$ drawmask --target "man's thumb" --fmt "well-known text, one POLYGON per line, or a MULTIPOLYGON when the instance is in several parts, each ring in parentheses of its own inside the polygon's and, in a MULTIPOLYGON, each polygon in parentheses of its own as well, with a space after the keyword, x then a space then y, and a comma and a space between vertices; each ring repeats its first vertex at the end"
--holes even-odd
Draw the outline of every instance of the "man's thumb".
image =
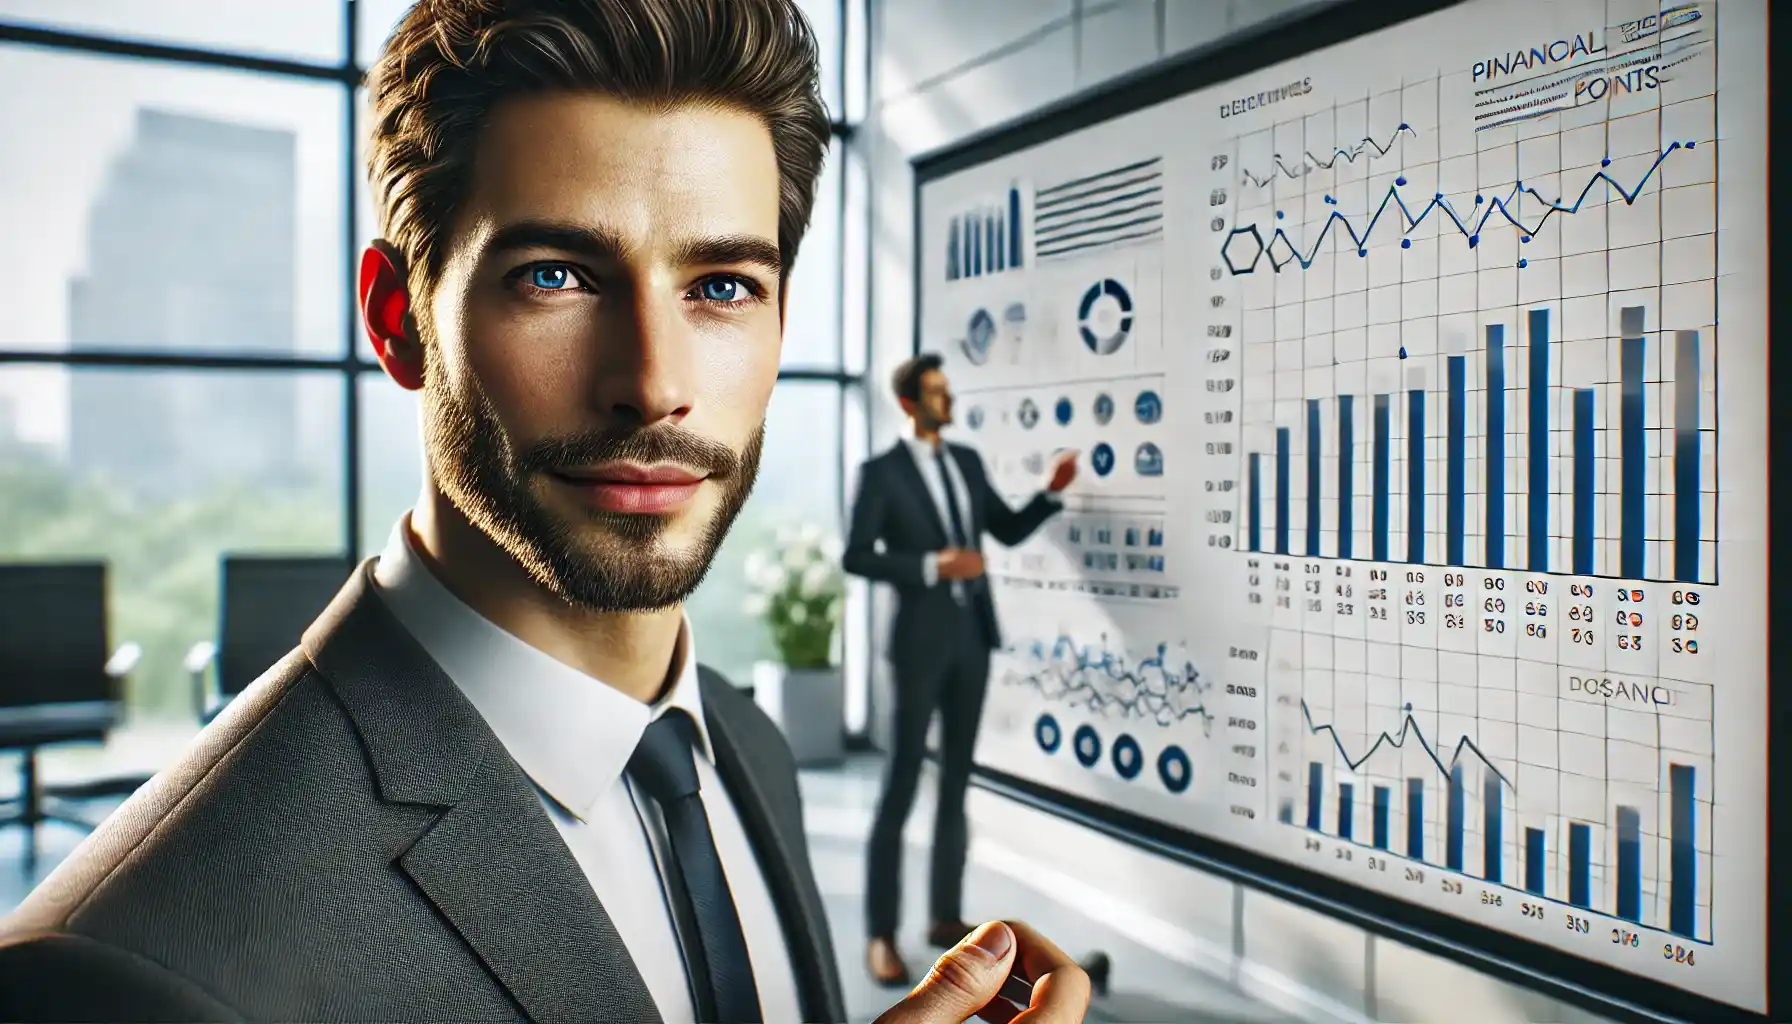
POLYGON ((983 925, 938 959, 922 982, 902 1001, 878 1018, 876 1024, 962 1024, 995 999, 1008 975, 1012 963, 1015 944, 1013 933, 1003 922, 995 921, 983 925))

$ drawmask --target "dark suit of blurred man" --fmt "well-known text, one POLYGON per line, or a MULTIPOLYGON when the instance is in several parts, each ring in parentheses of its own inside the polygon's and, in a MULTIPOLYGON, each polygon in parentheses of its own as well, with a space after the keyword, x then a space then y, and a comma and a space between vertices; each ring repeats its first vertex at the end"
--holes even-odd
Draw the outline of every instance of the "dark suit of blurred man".
POLYGON ((932 854, 929 939, 934 945, 951 946, 969 930, 961 917, 962 878, 968 841, 964 797, 987 683, 990 652, 1001 644, 998 624, 979 546, 985 532, 1007 546, 1019 545, 1061 508, 1057 496, 1074 478, 1076 452, 1060 453, 1046 489, 1016 511, 991 486, 983 461, 973 449, 943 441, 940 429, 952 423, 952 395, 938 355, 927 354, 906 361, 894 374, 892 387, 913 428, 907 438, 863 465, 843 559, 847 572, 895 586, 899 601, 889 648, 896 683, 894 746, 870 841, 867 884, 868 968, 879 983, 905 985, 910 977, 893 939, 899 922, 901 833, 915 797, 928 725, 937 707, 942 723, 937 817, 932 854))

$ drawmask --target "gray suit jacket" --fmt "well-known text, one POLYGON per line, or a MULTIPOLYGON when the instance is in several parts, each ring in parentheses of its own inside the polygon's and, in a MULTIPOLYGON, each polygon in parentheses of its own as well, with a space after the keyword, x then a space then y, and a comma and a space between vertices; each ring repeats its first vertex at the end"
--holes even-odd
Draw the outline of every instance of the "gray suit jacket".
MULTIPOLYGON (((659 1021, 659 1014, 619 935, 523 774, 479 714, 371 591, 371 561, 362 565, 293 652, 247 691, 169 768, 122 806, 0 926, 0 1018, 41 1020, 659 1021)), ((823 906, 809 863, 794 761, 777 727, 748 699, 707 669, 700 682, 717 765, 767 878, 791 953, 806 1019, 844 1021, 842 992, 823 906)))

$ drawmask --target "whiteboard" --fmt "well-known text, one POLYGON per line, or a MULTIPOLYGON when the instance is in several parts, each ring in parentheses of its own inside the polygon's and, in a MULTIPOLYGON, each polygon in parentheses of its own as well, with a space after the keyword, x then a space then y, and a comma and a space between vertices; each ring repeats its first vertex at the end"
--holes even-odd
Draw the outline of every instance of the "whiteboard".
POLYGON ((1451 7, 935 178, 919 186, 918 325, 924 348, 942 353, 957 399, 956 440, 978 447, 1011 501, 1033 493, 1054 450, 1082 452, 1066 510, 1022 547, 987 553, 1007 645, 995 658, 977 763, 1740 1009, 1766 1009, 1766 601, 1766 3, 1678 3, 1572 0, 1516 7, 1490 0, 1451 7))

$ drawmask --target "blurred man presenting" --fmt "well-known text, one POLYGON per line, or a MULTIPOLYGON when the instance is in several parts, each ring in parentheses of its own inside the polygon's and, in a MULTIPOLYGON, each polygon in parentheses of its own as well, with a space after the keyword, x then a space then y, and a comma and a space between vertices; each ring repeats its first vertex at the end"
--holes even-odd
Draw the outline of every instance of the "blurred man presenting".
POLYGON ((870 841, 867 888, 868 968, 876 980, 885 985, 908 984, 909 975, 895 942, 900 902, 901 834, 915 796, 928 725, 936 707, 942 716, 941 765, 931 873, 929 941, 944 948, 957 944, 971 928, 961 918, 962 879, 968 839, 963 801, 988 678, 990 652, 1001 640, 979 544, 985 532, 1007 546, 1017 546, 1062 507, 1057 496, 1075 479, 1076 451, 1060 452, 1053 464, 1047 488, 1017 512, 992 487, 982 460, 973 449, 943 441, 940 431, 952 422, 952 397, 939 355, 927 354, 908 359, 893 375, 894 393, 911 421, 911 435, 862 466, 843 562, 847 572, 895 586, 899 604, 889 645, 896 686, 894 748, 870 841))

